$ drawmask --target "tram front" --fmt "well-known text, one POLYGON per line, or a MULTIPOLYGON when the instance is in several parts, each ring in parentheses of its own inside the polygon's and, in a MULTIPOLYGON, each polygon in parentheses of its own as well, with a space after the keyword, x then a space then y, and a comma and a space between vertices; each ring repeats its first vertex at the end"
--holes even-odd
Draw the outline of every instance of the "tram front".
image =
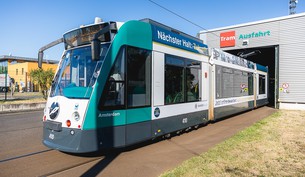
POLYGON ((82 129, 85 119, 85 115, 92 92, 109 47, 113 38, 117 30, 117 22, 107 22, 86 26, 70 31, 63 35, 63 38, 55 41, 41 48, 38 55, 39 67, 42 67, 43 55, 43 51, 58 44, 63 42, 65 45, 65 50, 59 64, 57 71, 53 80, 49 95, 44 112, 43 121, 43 142, 47 147, 67 152, 75 152, 79 153, 97 151, 98 147, 95 135, 87 134, 82 129), (94 43, 98 43, 98 45, 94 45, 94 43))

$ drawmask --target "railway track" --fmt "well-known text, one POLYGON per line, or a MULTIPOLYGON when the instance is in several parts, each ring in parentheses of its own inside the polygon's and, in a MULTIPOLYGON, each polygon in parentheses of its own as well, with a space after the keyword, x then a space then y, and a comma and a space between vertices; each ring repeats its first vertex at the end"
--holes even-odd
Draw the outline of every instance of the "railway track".
POLYGON ((46 176, 57 175, 61 173, 90 163, 95 161, 98 162, 103 160, 107 156, 91 157, 85 157, 68 154, 51 149, 42 150, 30 153, 16 156, 0 160, 0 176, 46 176), (50 168, 42 167, 41 168, 41 164, 45 164, 47 162, 54 162, 48 165, 54 166, 50 168), (60 161, 61 162, 56 165, 56 161, 60 161))
POLYGON ((44 150, 31 153, 17 156, 9 158, 8 158, 1 160, 0 159, 0 164, 6 162, 22 158, 27 157, 29 157, 35 155, 40 154, 45 152, 54 151, 53 149, 46 149, 48 150, 44 150))
POLYGON ((37 128, 41 128, 41 126, 37 126, 35 127, 27 128, 15 129, 11 130, 7 130, 1 131, 0 129, 0 133, 7 133, 19 131, 24 131, 37 128))
POLYGON ((93 158, 93 159, 85 161, 85 162, 78 163, 74 165, 73 165, 63 168, 50 172, 46 173, 47 174, 40 175, 40 177, 44 177, 49 176, 60 174, 66 171, 71 170, 75 168, 80 167, 80 166, 88 164, 95 161, 99 161, 103 159, 104 158, 93 158))

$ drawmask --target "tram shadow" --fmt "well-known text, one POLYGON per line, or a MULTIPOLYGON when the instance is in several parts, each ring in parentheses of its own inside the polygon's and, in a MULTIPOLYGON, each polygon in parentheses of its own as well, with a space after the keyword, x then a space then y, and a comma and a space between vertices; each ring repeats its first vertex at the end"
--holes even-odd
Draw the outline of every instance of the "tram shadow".
POLYGON ((170 133, 170 136, 169 134, 162 136, 157 137, 151 140, 147 140, 131 145, 119 148, 105 149, 101 149, 100 151, 88 153, 79 154, 75 154, 67 153, 68 154, 76 156, 87 157, 91 158, 89 157, 95 158, 98 162, 89 169, 82 174, 81 176, 96 176, 100 174, 102 172, 122 154, 126 152, 128 152, 136 150, 159 142, 162 141, 168 140, 177 136, 183 135, 198 129, 205 126, 209 123, 205 122, 207 123, 201 124, 199 125, 194 128, 190 129, 190 128, 185 129, 170 133))
POLYGON ((105 149, 101 149, 100 151, 88 153, 83 153, 77 154, 64 152, 64 153, 75 156, 83 157, 87 157, 96 159, 96 164, 94 165, 86 171, 81 175, 79 176, 96 176, 100 174, 102 172, 112 163, 122 154, 126 152, 132 151, 158 142, 164 140, 164 137, 158 137, 156 138, 157 139, 144 141, 136 144, 124 147, 119 148, 105 149))
POLYGON ((93 166, 91 168, 86 171, 81 175, 79 175, 85 177, 89 176, 91 177, 92 176, 96 176, 101 173, 104 169, 114 161, 120 154, 119 152, 111 152, 113 153, 109 153, 106 155, 93 166))

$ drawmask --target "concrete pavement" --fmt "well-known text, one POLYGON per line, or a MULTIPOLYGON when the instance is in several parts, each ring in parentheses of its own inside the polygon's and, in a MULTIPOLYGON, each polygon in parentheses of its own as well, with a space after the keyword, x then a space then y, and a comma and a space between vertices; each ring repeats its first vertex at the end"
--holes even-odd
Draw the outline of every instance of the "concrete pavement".
MULTIPOLYGON (((0 114, 3 113, 20 111, 39 110, 44 109, 46 102, 46 101, 37 101, 37 99, 40 100, 42 99, 43 100, 42 97, 41 93, 37 92, 26 92, 22 93, 16 92, 13 97, 11 94, 11 92, 7 92, 7 102, 0 103, 0 114), (16 103, 13 101, 20 101, 23 103, 16 103), (36 100, 34 101, 30 102, 32 101, 30 100, 36 100)), ((5 94, 4 92, 0 92, 0 101, 4 101, 5 99, 5 94)))

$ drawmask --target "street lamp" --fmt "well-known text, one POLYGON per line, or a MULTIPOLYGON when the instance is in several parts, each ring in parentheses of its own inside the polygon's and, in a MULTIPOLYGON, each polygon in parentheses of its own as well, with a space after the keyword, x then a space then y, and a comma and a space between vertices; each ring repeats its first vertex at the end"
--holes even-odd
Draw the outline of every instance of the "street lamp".
POLYGON ((296 13, 295 9, 298 2, 298 0, 290 0, 289 3, 289 15, 296 14, 296 13))

